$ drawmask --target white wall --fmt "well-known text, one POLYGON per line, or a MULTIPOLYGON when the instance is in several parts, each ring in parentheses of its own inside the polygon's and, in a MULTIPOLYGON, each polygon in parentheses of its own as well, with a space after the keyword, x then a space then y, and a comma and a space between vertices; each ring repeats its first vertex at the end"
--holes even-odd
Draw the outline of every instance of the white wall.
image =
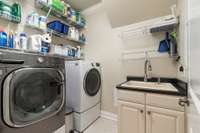
POLYGON ((105 13, 100 11, 90 16, 86 17, 87 23, 87 28, 86 32, 87 36, 87 44, 85 47, 86 58, 90 60, 92 60, 100 62, 102 66, 102 78, 103 78, 102 82, 103 82, 102 86, 103 90, 102 99, 102 109, 110 112, 115 112, 116 110, 113 105, 113 92, 117 84, 125 80, 125 75, 120 71, 122 66, 122 62, 120 60, 120 53, 119 53, 122 48, 122 46, 120 42, 120 39, 114 36, 114 32, 113 34, 107 15, 105 13))
MULTIPOLYGON (((144 76, 144 60, 140 60, 124 61, 122 60, 121 55, 122 51, 129 49, 143 48, 150 47, 158 47, 160 40, 164 38, 164 35, 160 34, 151 35, 143 36, 135 38, 131 38, 125 41, 120 38, 118 33, 119 29, 112 29, 109 19, 102 5, 98 4, 97 8, 92 8, 85 11, 87 23, 87 28, 86 32, 88 41, 85 47, 86 59, 92 60, 100 62, 102 66, 103 87, 102 102, 102 110, 110 112, 116 113, 116 108, 114 105, 114 94, 115 86, 120 83, 126 80, 126 75, 140 76, 144 76)), ((169 77, 177 77, 177 70, 176 65, 171 59, 167 58, 161 58, 159 59, 152 59, 153 73, 154 76, 169 77)), ((120 29, 124 29, 127 27, 123 27, 120 29)))

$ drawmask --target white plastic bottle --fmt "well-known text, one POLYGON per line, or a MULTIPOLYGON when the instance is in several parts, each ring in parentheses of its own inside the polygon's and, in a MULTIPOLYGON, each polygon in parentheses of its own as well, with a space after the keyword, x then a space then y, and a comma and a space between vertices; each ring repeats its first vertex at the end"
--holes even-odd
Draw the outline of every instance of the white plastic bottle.
POLYGON ((14 39, 14 48, 16 49, 20 49, 20 45, 19 36, 17 32, 15 32, 14 39))
POLYGON ((24 50, 27 50, 27 37, 26 33, 21 33, 20 36, 20 48, 24 50))
POLYGON ((77 58, 80 58, 81 56, 81 47, 79 46, 77 46, 76 55, 77 58))

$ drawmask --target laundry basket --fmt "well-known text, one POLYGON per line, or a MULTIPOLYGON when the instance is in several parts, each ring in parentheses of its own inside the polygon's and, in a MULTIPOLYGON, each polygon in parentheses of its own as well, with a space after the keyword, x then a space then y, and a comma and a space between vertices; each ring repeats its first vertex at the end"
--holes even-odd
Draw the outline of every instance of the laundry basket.
POLYGON ((74 133, 73 129, 74 130, 73 126, 74 128, 73 123, 73 110, 71 108, 67 108, 66 110, 65 121, 65 126, 66 124, 65 129, 66 127, 65 131, 66 129, 65 133, 74 133))

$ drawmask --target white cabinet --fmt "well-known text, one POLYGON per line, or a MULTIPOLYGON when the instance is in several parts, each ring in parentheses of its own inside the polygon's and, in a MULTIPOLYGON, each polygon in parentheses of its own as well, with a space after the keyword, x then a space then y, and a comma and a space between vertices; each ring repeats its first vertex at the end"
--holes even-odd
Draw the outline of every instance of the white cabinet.
POLYGON ((120 104, 119 109, 119 123, 118 129, 120 133, 145 133, 145 109, 144 105, 140 104, 133 103, 120 101, 119 104, 120 104))
POLYGON ((118 133, 185 133, 185 116, 184 107, 180 106, 178 102, 178 100, 184 97, 173 96, 154 94, 144 93, 140 93, 132 91, 118 91, 119 95, 118 100, 119 100, 118 129, 118 133), (140 100, 145 99, 144 102, 136 102, 140 100), (136 94, 131 100, 130 95, 133 95, 136 94), (126 95, 127 93, 127 99, 126 97, 125 93, 126 95), (122 96, 123 93, 123 98, 122 96))
POLYGON ((148 106, 146 108, 146 133, 184 133, 184 112, 177 111, 161 108, 154 107, 148 106))

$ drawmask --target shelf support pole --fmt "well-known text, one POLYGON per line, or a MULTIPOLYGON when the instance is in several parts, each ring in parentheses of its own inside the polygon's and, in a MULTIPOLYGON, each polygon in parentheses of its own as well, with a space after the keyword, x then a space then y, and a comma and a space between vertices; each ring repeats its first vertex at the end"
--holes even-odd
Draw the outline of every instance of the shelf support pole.
POLYGON ((50 7, 48 12, 46 16, 48 18, 52 10, 52 7, 50 7))

